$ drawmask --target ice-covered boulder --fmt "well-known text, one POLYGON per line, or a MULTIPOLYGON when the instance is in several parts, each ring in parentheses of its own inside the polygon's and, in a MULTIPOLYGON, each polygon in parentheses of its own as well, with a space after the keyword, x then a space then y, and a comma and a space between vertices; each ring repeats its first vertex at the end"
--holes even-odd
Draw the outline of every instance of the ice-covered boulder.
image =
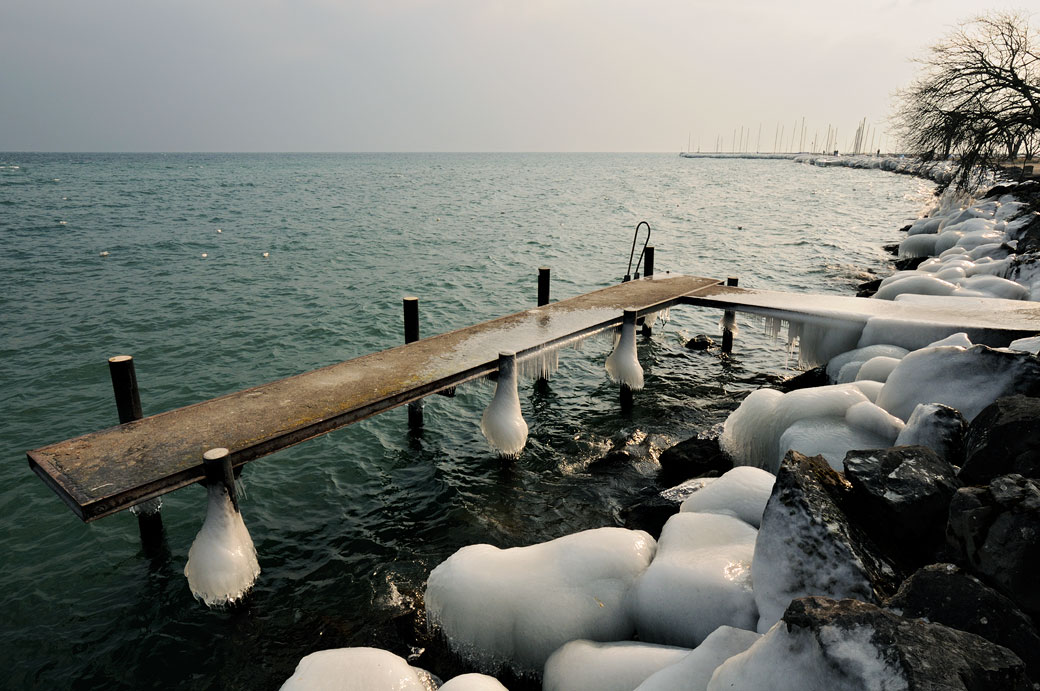
POLYGON ((739 466, 728 471, 713 482, 709 483, 693 492, 681 505, 680 511, 687 512, 717 513, 735 516, 756 528, 760 526, 762 513, 769 498, 776 477, 765 470, 748 466, 739 466))
POLYGON ((759 639, 760 635, 754 632, 723 625, 711 633, 700 645, 678 662, 662 669, 649 677, 634 691, 705 691, 715 669, 727 659, 746 650, 759 639))
POLYGON ((836 383, 840 372, 848 364, 854 362, 863 363, 876 357, 887 357, 899 360, 903 358, 909 351, 905 348, 897 346, 884 344, 877 344, 855 349, 842 353, 832 358, 827 364, 827 373, 832 383, 836 383))
POLYGON ((465 546, 435 568, 429 576, 425 599, 430 624, 444 635, 450 647, 483 671, 493 672, 505 665, 523 674, 538 674, 550 654, 567 641, 583 638, 602 641, 626 640, 635 632, 628 592, 633 582, 649 566, 657 544, 646 532, 614 528, 601 528, 568 535, 542 544, 504 549, 485 544, 465 546))
POLYGON ((945 531, 950 500, 961 484, 956 475, 956 469, 928 448, 921 446, 899 446, 894 448, 848 452, 844 460, 844 474, 852 489, 849 502, 854 518, 863 529, 887 554, 897 558, 902 565, 915 568, 933 561, 945 542, 945 531))
POLYGON ((936 403, 917 405, 903 429, 897 437, 894 446, 926 446, 948 463, 959 467, 963 462, 965 451, 965 436, 968 426, 960 412, 949 406, 936 403))
POLYGON ((1017 395, 997 399, 977 415, 968 428, 965 442, 966 450, 966 459, 960 471, 960 478, 966 484, 985 484, 998 476, 1015 473, 1028 477, 1040 478, 1040 398, 1017 395))
POLYGON ((691 651, 685 648, 628 641, 623 642, 601 643, 585 640, 575 640, 564 645, 550 656, 545 665, 542 684, 543 691, 632 691, 652 674, 685 658, 691 651))
POLYGON ((739 689, 743 691, 803 691, 807 689, 834 691, 861 691, 865 689, 919 691, 942 689, 973 691, 1000 689, 1023 691, 1032 688, 1023 663, 1015 654, 976 635, 933 623, 903 618, 873 605, 850 599, 838 601, 821 597, 808 597, 792 601, 780 622, 750 648, 726 661, 716 670, 707 688, 712 691, 739 689))
POLYGON ((505 686, 493 677, 477 673, 470 673, 457 676, 451 679, 440 687, 440 691, 509 691, 505 686))
POLYGON ((310 654, 300 660, 293 675, 280 686, 281 691, 436 691, 439 683, 426 671, 409 665, 406 660, 388 651, 364 647, 325 650, 310 654))
POLYGON ((972 420, 981 410, 1000 397, 1020 393, 1031 395, 1040 394, 1040 358, 1027 354, 997 350, 984 346, 977 345, 970 348, 955 346, 942 346, 922 348, 907 355, 892 372, 878 396, 877 404, 899 418, 907 421, 918 404, 925 403, 940 403, 959 410, 966 420, 972 420))
POLYGON ((1040 480, 1012 474, 994 479, 987 487, 962 487, 954 496, 950 504, 947 534, 950 542, 957 550, 963 562, 1011 597, 1025 612, 1035 617, 1040 615, 1040 591, 1037 587, 1037 567, 1040 563, 1040 480))
POLYGON ((658 552, 650 566, 638 579, 632 589, 632 602, 639 638, 643 641, 693 648, 719 626, 725 625, 748 629, 755 628, 757 614, 751 581, 751 572, 757 531, 742 520, 726 515, 687 512, 674 515, 665 525, 658 544, 658 552))
POLYGON ((941 563, 929 565, 917 571, 901 585, 897 593, 884 604, 886 608, 907 618, 919 618, 978 635, 1017 654, 1025 662, 1029 675, 1035 680, 1040 680, 1040 634, 1032 620, 1009 599, 981 582, 975 577, 952 564, 941 563))
POLYGON ((898 584, 897 574, 885 557, 876 551, 862 531, 849 521, 839 503, 846 501, 851 488, 847 480, 831 468, 822 457, 810 458, 791 451, 782 464, 757 537, 752 568, 755 601, 759 610, 758 631, 764 632, 777 622, 792 599, 808 595, 822 595, 835 598, 852 597, 874 602, 894 592, 898 584))
POLYGON ((619 511, 624 527, 646 531, 656 539, 660 534, 665 522, 679 511, 681 504, 693 494, 714 482, 718 478, 706 477, 689 479, 675 486, 668 488, 624 508, 619 511))
MULTIPOLYGON (((795 391, 784 394, 771 389, 760 389, 752 392, 726 420, 720 440, 722 447, 734 460, 737 465, 749 465, 775 472, 787 448, 781 448, 781 437, 788 428, 804 418, 845 418, 846 412, 852 406, 869 400, 855 384, 842 384, 795 391)), ((808 433, 813 434, 815 422, 807 428, 808 433)), ((880 445, 889 446, 892 440, 880 445)))
MULTIPOLYGON (((777 448, 777 465, 788 451, 793 450, 806 455, 821 456, 836 470, 840 470, 843 458, 851 449, 888 447, 894 442, 895 434, 880 435, 871 430, 862 428, 849 424, 847 416, 839 417, 829 416, 804 418, 796 421, 787 428, 780 437, 777 448)), ((872 405, 867 401, 863 402, 872 405)))

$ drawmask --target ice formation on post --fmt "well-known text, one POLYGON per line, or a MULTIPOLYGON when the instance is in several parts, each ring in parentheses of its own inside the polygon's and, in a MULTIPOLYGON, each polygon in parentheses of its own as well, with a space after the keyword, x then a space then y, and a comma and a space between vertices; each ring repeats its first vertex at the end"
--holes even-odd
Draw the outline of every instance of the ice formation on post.
POLYGON ((638 361, 635 337, 635 312, 626 310, 622 325, 619 339, 613 351, 608 357, 605 363, 606 370, 612 381, 620 383, 632 390, 640 390, 644 387, 643 370, 638 361))
POLYGON ((600 643, 584 640, 576 640, 567 643, 552 654, 545 664, 542 687, 542 691, 631 691, 650 676, 664 668, 676 664, 690 653, 690 649, 630 641, 600 643))
POLYGON ((724 625, 753 630, 759 617, 752 588, 751 567, 758 531, 740 519, 728 515, 683 512, 671 516, 662 530, 656 558, 632 588, 632 600, 639 640, 691 648, 699 644, 716 628, 724 625))
MULTIPOLYGON (((211 481, 207 489, 208 497, 207 513, 204 523, 190 549, 184 572, 193 595, 210 607, 220 606, 238 601, 251 588, 260 572, 254 545, 240 513, 223 483, 211 481)), ((205 453, 208 461, 214 452, 227 454, 227 449, 214 449, 205 453)))
POLYGON ((499 355, 498 368, 498 377, 494 397, 482 415, 480 426, 482 432, 492 447, 496 449, 505 457, 518 457, 525 446, 528 434, 528 426, 522 415, 517 387, 517 371, 515 353, 502 351, 499 355))
POLYGON ((280 691, 434 691, 438 688, 437 681, 426 671, 409 665, 404 659, 388 651, 372 648, 359 647, 324 650, 310 654, 300 660, 293 675, 280 686, 280 691))
POLYGON ((635 629, 628 594, 633 581, 647 568, 655 552, 657 543, 646 532, 609 527, 580 532, 536 545, 503 549, 485 544, 465 546, 435 568, 429 576, 425 597, 429 623, 443 634, 451 648, 484 671, 492 673, 505 665, 523 674, 539 674, 548 656, 565 642, 578 639, 606 641, 630 639, 635 629))

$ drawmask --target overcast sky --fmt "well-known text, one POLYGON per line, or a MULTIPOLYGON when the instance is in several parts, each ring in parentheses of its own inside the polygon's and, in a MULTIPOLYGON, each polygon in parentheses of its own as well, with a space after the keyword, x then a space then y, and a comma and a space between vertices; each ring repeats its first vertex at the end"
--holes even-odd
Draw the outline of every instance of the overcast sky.
POLYGON ((843 141, 864 117, 880 132, 891 109, 893 91, 911 80, 916 68, 910 61, 961 21, 989 8, 1021 7, 1023 3, 935 0, 1 0, 0 9, 0 150, 77 151, 677 151, 687 148, 713 149, 720 134, 729 150, 733 131, 746 126, 754 149, 761 126, 761 149, 771 150, 779 122, 790 137, 791 125, 805 117, 808 139, 834 125, 843 141))

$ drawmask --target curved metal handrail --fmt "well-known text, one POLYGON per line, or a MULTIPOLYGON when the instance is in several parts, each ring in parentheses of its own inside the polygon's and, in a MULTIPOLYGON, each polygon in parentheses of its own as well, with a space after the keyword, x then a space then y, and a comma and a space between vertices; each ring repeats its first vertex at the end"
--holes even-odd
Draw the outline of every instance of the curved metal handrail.
POLYGON ((631 269, 640 228, 645 225, 647 229, 647 236, 637 261, 636 262, 635 279, 639 279, 639 268, 644 256, 646 248, 648 245, 651 233, 651 229, 649 223, 645 221, 641 221, 636 227, 635 231, 627 270, 622 282, 627 282, 632 280, 631 269))

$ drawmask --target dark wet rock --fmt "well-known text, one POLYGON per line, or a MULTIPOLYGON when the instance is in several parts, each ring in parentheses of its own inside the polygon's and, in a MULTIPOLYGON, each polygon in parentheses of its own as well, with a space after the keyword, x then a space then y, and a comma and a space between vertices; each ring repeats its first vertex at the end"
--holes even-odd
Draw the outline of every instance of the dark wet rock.
POLYGON ((773 491, 763 514, 752 567, 756 603, 760 614, 759 629, 763 630, 777 621, 791 599, 808 595, 820 595, 839 598, 850 597, 875 603, 893 594, 902 580, 889 558, 879 550, 865 533, 847 517, 844 508, 849 504, 852 487, 843 475, 833 470, 822 456, 808 457, 790 450, 781 464, 773 491))
POLYGON ((702 334, 698 334, 686 342, 685 347, 688 349, 697 351, 714 349, 718 347, 715 341, 708 336, 702 334))
POLYGON ((661 468, 658 478, 659 483, 665 486, 675 485, 687 479, 699 477, 716 477, 733 468, 732 459, 720 448, 718 439, 703 439, 695 437, 679 443, 663 451, 658 458, 661 468))
POLYGON ((912 224, 907 224, 899 229, 901 233, 902 232, 906 232, 910 230, 914 224, 910 223, 912 224))
POLYGON ((984 484, 999 476, 1014 473, 1033 478, 1040 478, 1040 398, 1018 395, 999 399, 979 413, 973 420, 966 435, 966 459, 960 472, 960 476, 964 484, 984 484))
POLYGON ((893 263, 896 270, 900 271, 917 269, 919 265, 925 261, 929 257, 907 257, 894 260, 893 263))
POLYGON ((953 407, 937 403, 917 405, 896 441, 896 446, 906 446, 919 445, 928 447, 945 461, 955 466, 963 465, 965 454, 965 436, 968 426, 962 414, 953 407))
POLYGON ((807 597, 792 601, 783 616, 788 635, 794 638, 808 634, 814 638, 820 666, 833 671, 835 678, 849 684, 841 688, 903 688, 909 691, 929 691, 961 689, 973 691, 1026 690, 1031 688, 1024 664, 1014 653, 979 636, 940 624, 905 618, 868 603, 849 599, 838 601, 821 597, 807 597))
POLYGON ((845 477, 851 485, 850 512, 867 534, 905 569, 912 569, 933 562, 945 545, 945 531, 950 501, 961 484, 957 478, 955 468, 925 446, 901 446, 887 449, 849 452, 844 459, 845 477))
POLYGON ((659 538, 663 526, 670 517, 679 512, 682 502, 696 491, 702 488, 715 478, 701 478, 688 480, 678 485, 654 494, 638 502, 624 508, 620 512, 621 521, 623 526, 630 529, 644 530, 652 535, 655 539, 659 538))
POLYGON ((862 283, 857 286, 856 297, 872 297, 877 292, 883 280, 882 278, 872 280, 862 283))
POLYGON ((829 385, 830 381, 827 375, 825 366, 819 366, 806 371, 785 380, 777 386, 778 389, 785 392, 820 386, 829 385))
POLYGON ((907 618, 921 618, 981 636, 1014 652, 1025 662, 1029 676, 1040 683, 1040 636, 1032 620, 1009 599, 953 564, 933 564, 920 569, 904 582, 896 594, 884 605, 907 618))
MULTIPOLYGON (((898 256, 899 252, 900 243, 891 243, 891 244, 882 245, 882 249, 886 252, 894 256, 898 256)), ((909 229, 909 226, 906 228, 909 229)))
POLYGON ((1003 591, 1031 616, 1040 616, 1040 590, 1037 586, 1037 575, 1040 571, 1040 480, 1012 474, 994 479, 988 487, 965 487, 957 491, 951 502, 947 530, 947 539, 962 563, 988 583, 1003 591))

